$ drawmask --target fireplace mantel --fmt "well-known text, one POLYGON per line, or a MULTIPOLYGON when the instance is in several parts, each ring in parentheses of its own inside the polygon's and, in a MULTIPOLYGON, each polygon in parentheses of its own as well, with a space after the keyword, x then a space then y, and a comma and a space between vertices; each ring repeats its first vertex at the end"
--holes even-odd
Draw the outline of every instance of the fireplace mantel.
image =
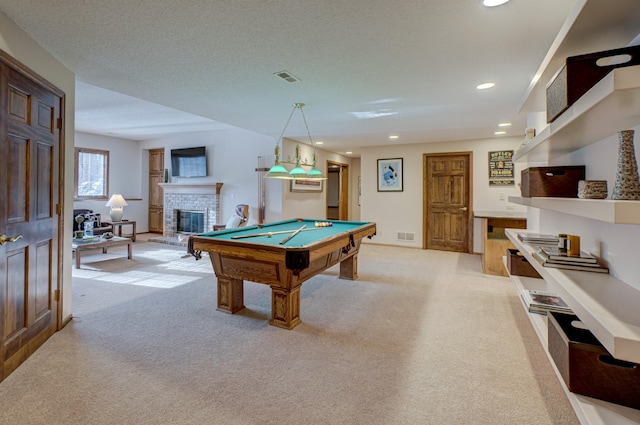
POLYGON ((165 192, 192 193, 214 193, 219 196, 221 188, 223 184, 221 181, 216 183, 186 183, 188 184, 180 183, 157 183, 162 187, 165 192))

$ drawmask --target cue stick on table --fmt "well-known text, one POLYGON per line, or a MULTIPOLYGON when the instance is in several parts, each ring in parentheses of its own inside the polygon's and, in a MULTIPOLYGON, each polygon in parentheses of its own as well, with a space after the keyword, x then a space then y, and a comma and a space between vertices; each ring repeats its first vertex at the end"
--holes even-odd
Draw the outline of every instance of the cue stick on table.
POLYGON ((294 237, 295 236, 306 227, 306 224, 305 224, 295 231, 290 235, 285 238, 281 241, 280 240, 280 244, 284 244, 294 237))
MULTIPOLYGON (((298 230, 285 230, 281 231, 269 232, 243 235, 236 235, 231 237, 231 239, 239 239, 255 237, 268 236, 268 237, 279 234, 283 234, 296 232, 298 230)), ((321 230, 321 228, 305 228, 301 230, 304 231, 321 230)))

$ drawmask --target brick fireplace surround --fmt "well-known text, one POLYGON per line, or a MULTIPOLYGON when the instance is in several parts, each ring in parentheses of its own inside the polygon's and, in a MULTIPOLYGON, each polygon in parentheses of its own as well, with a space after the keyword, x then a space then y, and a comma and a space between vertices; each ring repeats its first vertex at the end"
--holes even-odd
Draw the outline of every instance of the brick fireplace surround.
POLYGON ((160 183, 164 194, 164 227, 163 236, 170 237, 177 236, 177 212, 181 210, 200 211, 204 213, 204 232, 213 230, 213 224, 216 224, 221 217, 220 208, 220 191, 223 183, 202 183, 198 184, 166 183, 160 183))

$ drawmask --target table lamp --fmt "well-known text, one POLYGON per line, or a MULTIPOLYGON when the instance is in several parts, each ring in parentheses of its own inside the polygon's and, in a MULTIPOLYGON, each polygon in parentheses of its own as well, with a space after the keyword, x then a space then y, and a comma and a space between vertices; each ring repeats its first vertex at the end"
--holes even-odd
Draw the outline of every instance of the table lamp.
POLYGON ((128 205, 126 201, 121 194, 113 194, 109 200, 106 204, 106 206, 110 207, 110 217, 112 222, 118 222, 122 221, 123 213, 123 207, 128 205))

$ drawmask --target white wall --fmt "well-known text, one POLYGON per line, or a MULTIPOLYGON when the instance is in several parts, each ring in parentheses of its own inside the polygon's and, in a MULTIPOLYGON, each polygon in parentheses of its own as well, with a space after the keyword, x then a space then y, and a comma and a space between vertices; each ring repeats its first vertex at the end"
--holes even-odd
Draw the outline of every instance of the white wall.
MULTIPOLYGON (((65 167, 64 171, 65 187, 73 187, 73 165, 74 134, 75 86, 75 75, 40 46, 2 12, 0 12, 0 48, 53 84, 65 93, 65 130, 64 139, 65 167)), ((72 261, 71 244, 71 231, 63 240, 63 265, 62 287, 63 291, 62 310, 62 315, 65 320, 71 315, 71 265, 72 261)), ((64 214, 66 226, 71 226, 71 219, 73 204, 73 190, 67 190, 64 199, 64 214)))
MULTIPOLYGON (((422 248, 424 244, 423 237, 423 155, 428 153, 473 152, 472 199, 473 204, 469 207, 473 211, 526 211, 525 207, 509 203, 506 199, 510 196, 520 196, 520 172, 524 167, 520 164, 514 164, 515 186, 489 186, 489 173, 488 156, 490 151, 505 150, 515 150, 521 144, 522 138, 496 138, 496 139, 402 145, 364 148, 361 157, 362 193, 361 220, 377 222, 377 235, 372 239, 372 243, 406 246, 422 248), (377 160, 385 158, 403 158, 404 183, 402 192, 377 192, 377 160), (397 240, 397 232, 415 233, 415 240, 411 242, 397 240), (500 194, 504 194, 504 200, 500 200, 500 194)), ((474 252, 481 252, 480 226, 474 219, 474 252)))
MULTIPOLYGON (((320 192, 291 192, 290 187, 290 181, 281 181, 269 182, 276 186, 280 185, 282 195, 281 212, 278 216, 274 210, 269 221, 274 221, 299 217, 324 219, 326 216, 326 199, 327 193, 325 188, 320 192)), ((329 160, 349 165, 350 176, 353 170, 351 169, 352 159, 342 155, 316 148, 317 164, 317 168, 327 175, 327 169, 326 162, 329 160)), ((283 150, 285 159, 289 156, 293 157, 296 145, 300 145, 301 155, 302 159, 306 158, 311 162, 313 150, 311 146, 307 144, 298 143, 288 139, 283 140, 283 150)), ((353 184, 353 178, 350 177, 350 183, 348 204, 351 205, 354 194, 358 186, 353 184)), ((272 198, 273 202, 277 202, 274 195, 272 198)), ((349 217, 353 220, 353 216, 350 211, 349 217)))
MULTIPOLYGON (((121 192, 129 204, 125 209, 125 218, 137 221, 137 232, 148 232, 148 153, 150 149, 165 148, 165 168, 171 170, 170 149, 207 145, 208 178, 171 178, 170 182, 195 183, 223 183, 221 191, 221 208, 222 218, 218 221, 223 224, 232 215, 237 204, 246 204, 250 205, 249 224, 257 223, 259 202, 258 184, 261 177, 255 170, 259 165, 257 156, 263 156, 267 167, 273 166, 275 139, 246 130, 236 129, 210 132, 196 132, 137 142, 117 138, 81 133, 76 134, 76 146, 110 150, 110 194, 121 192)), ((290 192, 290 181, 270 179, 265 179, 266 202, 265 221, 270 222, 296 217, 315 218, 326 218, 326 190, 319 192, 290 192)), ((326 161, 330 160, 351 165, 351 158, 317 149, 317 167, 326 173, 326 161)), ((74 208, 90 208, 108 218, 109 208, 105 206, 106 201, 77 201, 74 208)), ((350 189, 349 204, 357 203, 357 175, 359 167, 350 170, 350 189)), ((285 139, 283 143, 284 158, 293 156, 297 142, 285 139)), ((312 161, 312 148, 308 145, 300 144, 302 158, 312 161)), ((350 213, 350 219, 355 219, 350 213)))
MULTIPOLYGON (((258 155, 269 155, 272 166, 275 142, 273 138, 242 129, 234 129, 209 132, 198 132, 172 136, 139 142, 139 148, 148 155, 149 149, 165 148, 165 168, 171 170, 170 149, 203 146, 207 146, 208 178, 182 178, 170 177, 170 182, 177 183, 213 183, 222 182, 221 195, 221 211, 222 217, 218 220, 221 224, 234 214, 236 204, 246 204, 250 205, 249 218, 249 224, 257 223, 259 202, 258 183, 259 176, 255 170, 258 166, 258 155)), ((267 200, 280 199, 280 194, 277 188, 267 184, 267 200)), ((278 201, 275 209, 267 209, 267 217, 280 214, 278 201)))
MULTIPOLYGON (((147 181, 148 177, 148 154, 144 160, 138 142, 119 138, 76 132, 75 141, 75 146, 79 147, 105 150, 109 151, 109 196, 116 193, 122 194, 128 204, 124 209, 123 218, 136 221, 136 230, 140 233, 148 231, 148 186, 147 181)), ((109 220, 109 207, 105 206, 106 200, 95 201, 91 200, 74 201, 74 209, 81 208, 91 209, 101 214, 103 220, 109 220)))

